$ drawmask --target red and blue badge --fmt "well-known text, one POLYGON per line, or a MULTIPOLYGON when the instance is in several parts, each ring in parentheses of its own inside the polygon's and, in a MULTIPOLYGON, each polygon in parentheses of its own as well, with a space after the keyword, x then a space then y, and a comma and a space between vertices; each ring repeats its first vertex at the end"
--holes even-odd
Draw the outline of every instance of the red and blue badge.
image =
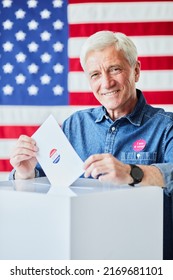
POLYGON ((57 164, 60 160, 60 155, 57 150, 57 148, 56 150, 55 148, 51 150, 49 154, 50 160, 51 158, 52 163, 57 164))

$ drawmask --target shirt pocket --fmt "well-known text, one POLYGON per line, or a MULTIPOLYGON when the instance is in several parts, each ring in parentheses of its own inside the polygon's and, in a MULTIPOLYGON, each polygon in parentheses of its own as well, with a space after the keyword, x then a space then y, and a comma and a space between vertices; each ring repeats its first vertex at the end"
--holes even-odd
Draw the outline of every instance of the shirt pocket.
POLYGON ((156 163, 157 156, 157 152, 122 152, 121 155, 121 161, 128 164, 138 164, 149 165, 155 163, 156 163))

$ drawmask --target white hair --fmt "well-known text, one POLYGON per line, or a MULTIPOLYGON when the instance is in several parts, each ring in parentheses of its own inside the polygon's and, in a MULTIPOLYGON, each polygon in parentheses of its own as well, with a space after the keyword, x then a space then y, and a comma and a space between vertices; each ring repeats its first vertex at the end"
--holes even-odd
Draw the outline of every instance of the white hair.
POLYGON ((126 58, 131 66, 134 66, 137 60, 138 55, 137 53, 137 49, 135 45, 131 39, 124 34, 119 32, 103 31, 99 31, 87 38, 87 39, 83 45, 81 50, 80 57, 80 62, 83 69, 85 69, 86 58, 88 53, 92 51, 98 51, 110 46, 115 46, 116 50, 121 50, 123 51, 126 58))

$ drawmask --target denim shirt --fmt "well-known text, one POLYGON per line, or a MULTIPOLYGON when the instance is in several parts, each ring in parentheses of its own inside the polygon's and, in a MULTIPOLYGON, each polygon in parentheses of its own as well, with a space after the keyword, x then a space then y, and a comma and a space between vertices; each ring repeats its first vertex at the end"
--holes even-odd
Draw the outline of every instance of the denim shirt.
POLYGON ((164 177, 166 185, 169 185, 169 189, 173 187, 172 175, 173 171, 173 113, 166 112, 160 108, 155 108, 146 103, 146 101, 141 91, 137 90, 138 100, 137 104, 133 112, 114 121, 110 119, 104 107, 102 106, 79 111, 70 116, 63 124, 62 128, 65 134, 76 151, 84 162, 90 155, 100 153, 110 153, 125 164, 138 164, 149 165, 154 164, 159 168, 164 177))
POLYGON ((83 161, 87 159, 90 155, 98 153, 110 153, 116 157, 116 158, 125 163, 150 165, 156 163, 166 163, 173 162, 173 113, 167 113, 162 109, 154 108, 147 104, 142 94, 139 92, 139 100, 133 112, 130 114, 113 121, 108 117, 104 107, 100 107, 79 111, 75 113, 64 122, 62 127, 65 134, 76 151, 83 161))
MULTIPOLYGON (((108 117, 106 110, 103 106, 78 111, 65 120, 62 126, 63 131, 71 144, 82 160, 85 161, 91 154, 106 153, 110 153, 123 163, 130 164, 156 165, 160 170, 164 177, 165 183, 169 190, 173 190, 173 113, 166 112, 160 108, 155 108, 147 104, 141 91, 137 90, 138 100, 135 108, 132 113, 113 121, 108 117)), ((45 174, 39 165, 37 165, 37 171, 38 169, 41 177, 45 174)))

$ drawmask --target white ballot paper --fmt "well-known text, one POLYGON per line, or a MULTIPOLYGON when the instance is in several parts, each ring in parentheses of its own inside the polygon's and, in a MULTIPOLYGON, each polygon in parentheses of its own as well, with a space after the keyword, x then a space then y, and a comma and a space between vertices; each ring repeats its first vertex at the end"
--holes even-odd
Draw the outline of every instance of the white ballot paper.
POLYGON ((68 187, 78 178, 84 173, 83 162, 77 154, 71 145, 57 122, 51 114, 42 125, 38 129, 32 136, 32 137, 36 142, 39 149, 37 159, 46 175, 52 186, 57 186, 68 187))

